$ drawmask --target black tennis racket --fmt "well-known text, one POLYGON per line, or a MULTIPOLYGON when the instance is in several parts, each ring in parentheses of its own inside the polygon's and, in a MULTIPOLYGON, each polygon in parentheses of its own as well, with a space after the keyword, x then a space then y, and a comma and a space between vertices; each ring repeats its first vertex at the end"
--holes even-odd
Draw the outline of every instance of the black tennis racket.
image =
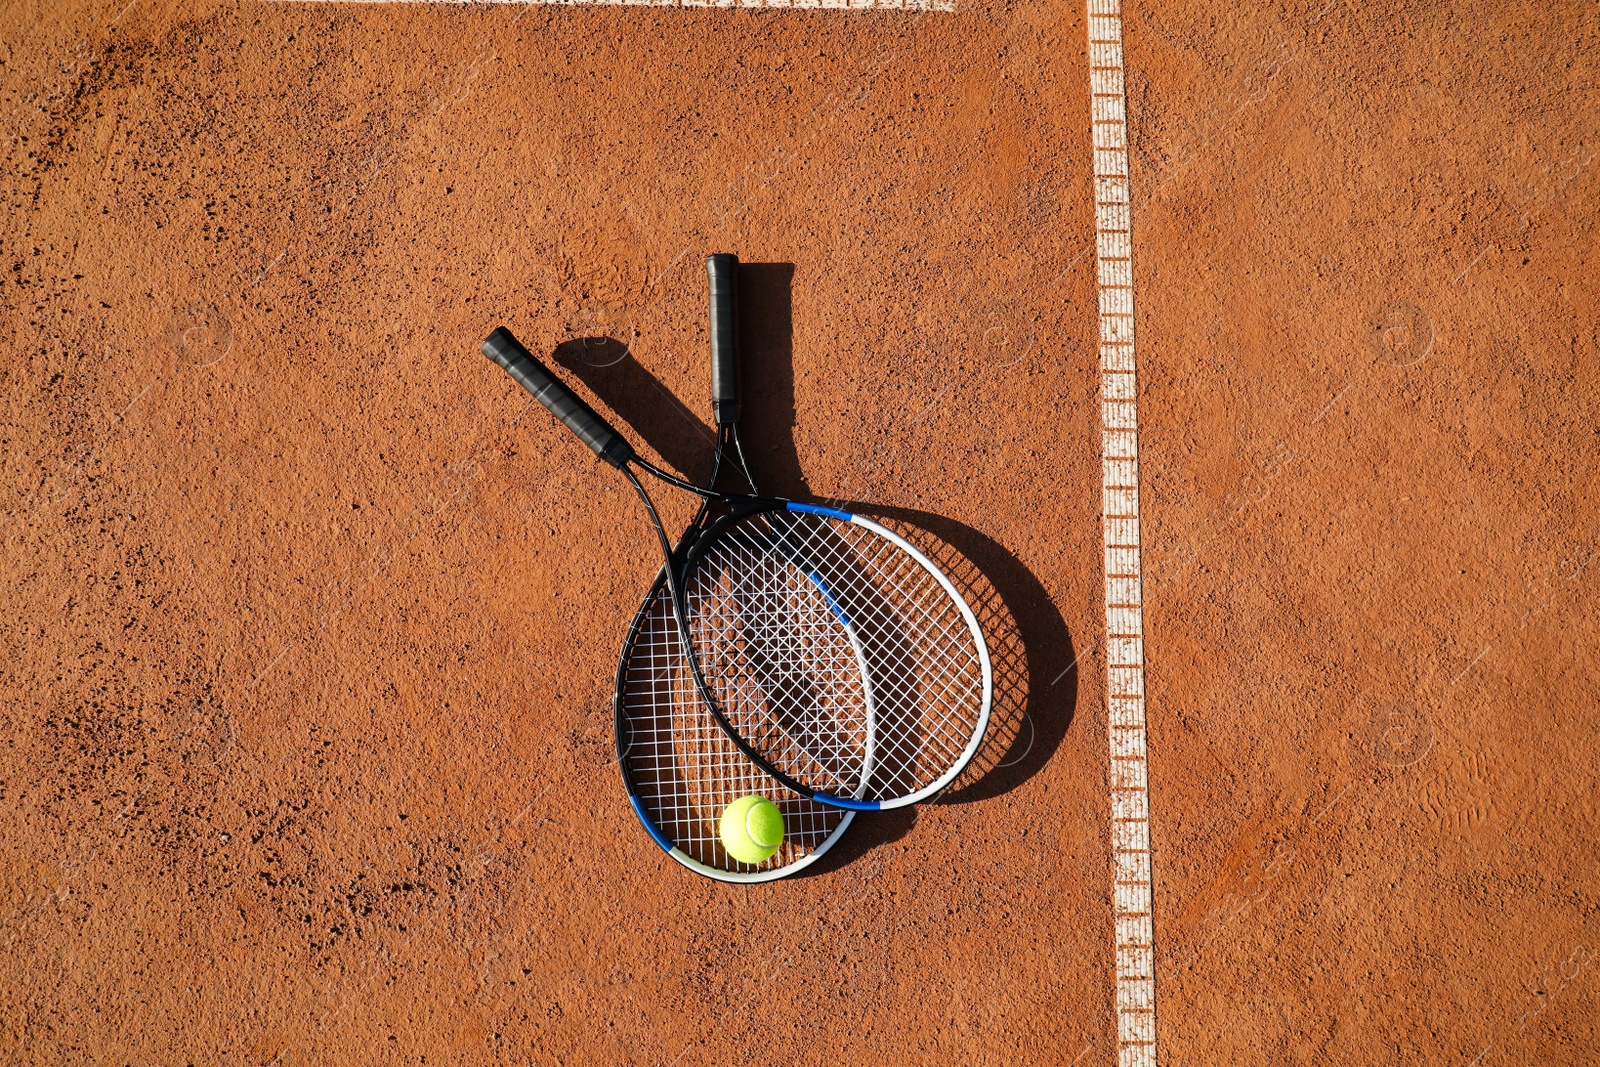
MULTIPOLYGON (((803 798, 761 771, 730 739, 707 710, 685 656, 662 567, 629 628, 618 664, 614 704, 618 764, 632 807, 649 835, 674 859, 698 873, 723 881, 762 882, 793 874, 826 853, 854 818, 854 813, 803 798), (719 823, 723 810, 738 798, 759 793, 776 803, 784 816, 785 840, 775 855, 757 865, 742 862, 729 855, 720 838, 719 823)), ((736 332, 736 256, 716 255, 707 258, 711 316, 712 395, 717 437, 713 465, 706 487, 715 490, 730 458, 749 492, 756 491, 739 443, 738 354, 736 332)), ((703 531, 712 507, 706 498, 674 551, 675 557, 703 531)))
MULTIPOLYGON (((987 649, 975 616, 947 577, 907 540, 868 519, 838 509, 757 495, 705 490, 652 465, 501 326, 481 347, 601 458, 621 471, 640 496, 663 551, 668 597, 689 671, 710 715, 741 752, 772 777, 803 797, 841 809, 866 810, 904 806, 934 795, 956 777, 977 751, 989 718, 993 681, 987 649), (674 548, 634 468, 703 499, 714 519, 674 548)), ((719 411, 738 402, 736 389, 714 399, 719 411)))

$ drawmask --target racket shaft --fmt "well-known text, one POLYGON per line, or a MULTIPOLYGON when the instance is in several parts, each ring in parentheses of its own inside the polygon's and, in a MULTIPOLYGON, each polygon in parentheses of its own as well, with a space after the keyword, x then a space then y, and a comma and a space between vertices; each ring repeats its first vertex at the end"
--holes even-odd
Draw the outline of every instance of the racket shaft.
POLYGON ((481 345, 483 353, 498 364, 564 424, 600 458, 620 469, 635 456, 633 449, 607 422, 557 378, 504 327, 498 327, 481 345))
POLYGON ((709 286, 710 316, 711 384, 714 419, 719 428, 738 422, 740 410, 739 361, 737 330, 737 256, 730 254, 713 254, 706 259, 709 286))

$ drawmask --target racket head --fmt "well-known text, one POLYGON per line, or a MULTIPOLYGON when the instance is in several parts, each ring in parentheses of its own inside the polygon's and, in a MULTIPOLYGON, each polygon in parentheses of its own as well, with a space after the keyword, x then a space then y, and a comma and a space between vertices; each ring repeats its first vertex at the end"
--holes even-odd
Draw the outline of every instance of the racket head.
POLYGON ((826 507, 777 500, 761 506, 737 507, 712 525, 685 557, 680 585, 687 627, 704 690, 727 726, 756 752, 764 768, 829 804, 856 809, 894 808, 931 798, 956 778, 976 754, 988 725, 993 695, 992 669, 983 633, 971 609, 948 578, 905 538, 865 517, 826 507))
POLYGON ((618 763, 631 805, 647 832, 674 860, 702 875, 726 882, 755 883, 785 877, 805 868, 833 846, 855 815, 800 796, 765 773, 747 758, 712 718, 703 701, 682 648, 681 637, 663 577, 658 577, 631 624, 618 666, 614 705, 618 763), (785 821, 785 841, 774 856, 761 864, 745 864, 730 857, 720 841, 719 824, 723 809, 732 801, 752 793, 765 796, 779 806, 785 821))

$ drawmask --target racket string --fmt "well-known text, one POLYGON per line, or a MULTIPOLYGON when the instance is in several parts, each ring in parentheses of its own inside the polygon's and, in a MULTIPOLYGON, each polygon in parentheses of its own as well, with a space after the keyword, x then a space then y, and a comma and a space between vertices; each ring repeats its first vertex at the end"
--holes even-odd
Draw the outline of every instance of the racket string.
POLYGON ((786 747, 788 760, 809 758, 812 780, 822 773, 829 791, 857 792, 862 764, 863 724, 848 722, 843 713, 860 702, 861 673, 854 658, 843 655, 838 645, 821 638, 831 618, 813 589, 782 582, 763 556, 746 556, 739 561, 744 568, 702 569, 688 591, 701 665, 724 712, 761 748, 786 747), (822 714, 799 715, 799 711, 814 706, 824 709, 822 714))
POLYGON ((820 847, 837 829, 842 813, 793 795, 750 763, 718 728, 705 709, 683 656, 667 599, 663 593, 641 623, 624 672, 624 706, 629 719, 629 742, 624 752, 638 796, 663 834, 694 859, 725 871, 747 872, 784 867, 820 847), (761 864, 744 864, 729 858, 721 844, 718 825, 723 808, 735 798, 755 792, 776 800, 783 811, 786 825, 785 843, 776 856, 761 864))
POLYGON ((787 774, 822 790, 856 796, 862 772, 870 776, 867 797, 904 795, 932 782, 963 755, 981 718, 986 682, 982 659, 966 621, 948 594, 928 570, 885 539, 849 523, 820 516, 770 512, 736 527, 707 552, 686 589, 697 657, 708 682, 735 727, 787 774), (808 687, 791 684, 797 674, 812 683, 808 687))

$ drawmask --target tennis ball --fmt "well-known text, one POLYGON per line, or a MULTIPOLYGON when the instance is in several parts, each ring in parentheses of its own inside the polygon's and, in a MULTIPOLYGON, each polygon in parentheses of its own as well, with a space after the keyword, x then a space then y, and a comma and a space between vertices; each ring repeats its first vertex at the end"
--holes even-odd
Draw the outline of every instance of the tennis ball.
POLYGON ((785 830, 783 815, 777 806, 767 798, 759 795, 748 795, 738 799, 725 808, 720 821, 720 837, 727 851, 735 860, 750 864, 761 863, 775 854, 783 842, 785 830))

